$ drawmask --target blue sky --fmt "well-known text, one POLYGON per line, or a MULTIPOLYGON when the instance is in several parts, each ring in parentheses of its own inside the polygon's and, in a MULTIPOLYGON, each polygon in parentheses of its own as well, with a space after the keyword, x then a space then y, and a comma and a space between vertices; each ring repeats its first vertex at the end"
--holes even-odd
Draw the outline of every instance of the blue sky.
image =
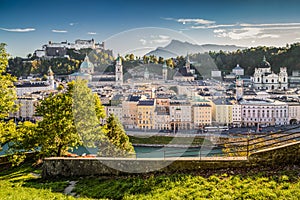
MULTIPOLYGON (((87 39, 94 38, 97 42, 105 41, 109 44, 118 41, 118 45, 128 49, 133 49, 143 47, 149 47, 163 46, 169 43, 171 39, 179 39, 190 38, 195 43, 202 44, 206 43, 229 44, 248 46, 266 45, 271 46, 283 46, 287 43, 300 42, 300 4, 297 0, 291 1, 287 0, 283 1, 275 0, 271 1, 245 0, 225 0, 205 1, 175 0, 171 1, 163 0, 142 1, 126 0, 111 0, 107 1, 85 0, 22 1, 18 0, 0 0, 0 42, 5 42, 9 53, 13 56, 24 56, 50 41, 60 42, 67 40, 72 42, 76 39, 87 39), (136 43, 129 41, 128 34, 118 34, 135 28, 139 31, 128 31, 136 43), (171 32, 176 32, 185 36, 176 38, 171 32), (143 27, 157 27, 157 29, 147 29, 140 31, 143 27), (118 40, 112 41, 113 35, 119 35, 118 40), (171 31, 163 31, 159 28, 164 28, 171 31), (134 46, 127 46, 134 43, 134 46)), ((118 48, 112 44, 110 48, 118 48)))

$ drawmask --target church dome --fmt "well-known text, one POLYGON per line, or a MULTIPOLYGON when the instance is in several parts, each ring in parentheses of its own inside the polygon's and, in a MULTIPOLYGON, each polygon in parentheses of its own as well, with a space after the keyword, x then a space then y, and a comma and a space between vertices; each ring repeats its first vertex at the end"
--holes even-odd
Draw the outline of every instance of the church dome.
POLYGON ((260 63, 259 68, 270 68, 271 66, 269 62, 267 61, 265 55, 263 58, 263 61, 260 63))
POLYGON ((81 69, 86 68, 94 68, 94 67, 93 63, 90 62, 88 56, 86 56, 84 60, 85 61, 81 63, 80 67, 81 69))
POLYGON ((118 53, 118 56, 116 60, 116 63, 120 65, 122 65, 122 59, 120 55, 118 53))

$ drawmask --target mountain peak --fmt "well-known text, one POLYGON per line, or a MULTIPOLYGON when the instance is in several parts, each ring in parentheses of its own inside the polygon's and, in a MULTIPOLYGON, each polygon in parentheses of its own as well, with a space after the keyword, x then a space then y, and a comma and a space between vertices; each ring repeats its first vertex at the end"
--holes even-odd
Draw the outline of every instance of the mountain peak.
POLYGON ((168 44, 164 47, 159 47, 156 49, 146 54, 147 55, 154 55, 158 57, 162 57, 167 58, 179 56, 183 55, 184 56, 187 52, 192 53, 202 53, 212 51, 221 51, 219 50, 228 51, 235 51, 239 49, 243 49, 246 47, 241 47, 233 45, 228 45, 208 44, 199 45, 197 44, 193 44, 187 41, 183 41, 185 42, 178 40, 175 39, 171 40, 169 44, 168 44))

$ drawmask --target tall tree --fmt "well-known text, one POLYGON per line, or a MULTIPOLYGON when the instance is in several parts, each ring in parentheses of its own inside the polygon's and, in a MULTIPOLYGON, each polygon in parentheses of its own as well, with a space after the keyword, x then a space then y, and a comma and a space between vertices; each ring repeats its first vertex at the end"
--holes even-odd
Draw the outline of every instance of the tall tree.
POLYGON ((132 52, 129 56, 129 60, 132 61, 135 59, 134 53, 133 55, 132 52))
POLYGON ((38 133, 37 138, 41 148, 41 157, 50 156, 62 156, 65 151, 71 146, 76 146, 81 144, 81 141, 74 125, 72 110, 72 98, 69 94, 65 93, 60 93, 56 94, 52 94, 48 97, 41 101, 41 104, 37 107, 36 111, 43 119, 38 123, 37 132, 38 133))
POLYGON ((107 130, 106 134, 107 138, 106 138, 99 143, 99 147, 98 145, 99 150, 98 154, 101 156, 105 156, 116 157, 120 156, 121 157, 126 157, 130 156, 134 153, 134 149, 132 145, 129 140, 129 137, 127 136, 125 131, 122 125, 118 119, 112 113, 107 119, 106 130, 107 130))
POLYGON ((38 132, 38 139, 40 144, 42 156, 61 156, 71 147, 75 147, 81 145, 94 146, 94 143, 99 141, 104 135, 102 132, 102 127, 100 123, 100 119, 105 117, 105 113, 99 97, 93 94, 91 90, 87 86, 87 82, 78 78, 76 81, 69 83, 66 91, 61 91, 56 94, 53 94, 43 100, 37 108, 37 113, 44 118, 38 124, 37 130, 38 132))
POLYGON ((103 137, 104 137, 102 128, 101 119, 105 119, 105 112, 100 100, 97 94, 92 93, 91 89, 87 87, 87 81, 78 79, 75 83, 72 91, 73 103, 73 115, 76 129, 82 140, 84 145, 90 146, 94 146, 95 141, 99 141, 103 137))
POLYGON ((10 113, 16 111, 15 103, 13 102, 17 99, 16 93, 13 82, 16 79, 9 74, 5 72, 8 65, 8 55, 6 52, 5 48, 5 44, 1 43, 0 46, 0 149, 2 148, 1 147, 12 139, 15 132, 15 125, 13 121, 5 122, 4 119, 8 117, 10 113))

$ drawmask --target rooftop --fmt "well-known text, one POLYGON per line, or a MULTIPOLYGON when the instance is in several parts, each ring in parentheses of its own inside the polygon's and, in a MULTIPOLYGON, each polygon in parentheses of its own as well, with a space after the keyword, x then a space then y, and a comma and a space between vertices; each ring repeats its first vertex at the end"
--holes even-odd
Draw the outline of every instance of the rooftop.
POLYGON ((260 99, 246 99, 248 100, 242 99, 239 103, 242 105, 250 105, 254 104, 267 105, 286 105, 286 103, 274 100, 268 99, 264 100, 260 99))
POLYGON ((129 95, 127 100, 130 101, 134 102, 138 102, 141 98, 141 96, 135 95, 129 95))
POLYGON ((218 105, 232 105, 232 103, 228 100, 230 99, 223 98, 219 98, 212 101, 215 103, 213 104, 218 105))
POLYGON ((50 85, 48 82, 44 81, 37 81, 31 82, 32 81, 28 82, 17 82, 14 84, 16 87, 16 88, 31 87, 46 87, 50 85))
POLYGON ((149 99, 151 100, 140 100, 137 105, 140 106, 153 106, 154 104, 154 99, 149 99))

